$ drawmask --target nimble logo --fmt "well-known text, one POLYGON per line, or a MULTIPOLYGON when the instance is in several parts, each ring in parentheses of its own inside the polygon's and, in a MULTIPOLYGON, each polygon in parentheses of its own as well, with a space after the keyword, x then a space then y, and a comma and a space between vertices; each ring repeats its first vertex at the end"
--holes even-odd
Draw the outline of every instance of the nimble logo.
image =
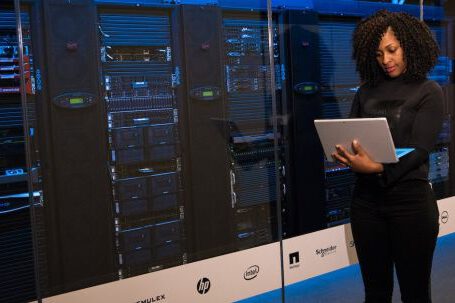
POLYGON ((443 211, 441 214, 441 221, 444 225, 445 224, 447 223, 449 219, 449 215, 447 211, 443 211))
POLYGON ((299 262, 300 262, 299 252, 294 252, 289 254, 289 260, 290 268, 296 268, 300 266, 299 262))
POLYGON ((204 294, 208 292, 210 288, 211 284, 209 279, 204 277, 199 280, 197 284, 197 290, 199 293, 200 294, 204 294))
POLYGON ((331 246, 327 248, 322 249, 318 249, 315 251, 316 255, 320 255, 321 257, 325 257, 327 255, 331 254, 336 253, 336 250, 337 246, 335 245, 336 246, 331 246))

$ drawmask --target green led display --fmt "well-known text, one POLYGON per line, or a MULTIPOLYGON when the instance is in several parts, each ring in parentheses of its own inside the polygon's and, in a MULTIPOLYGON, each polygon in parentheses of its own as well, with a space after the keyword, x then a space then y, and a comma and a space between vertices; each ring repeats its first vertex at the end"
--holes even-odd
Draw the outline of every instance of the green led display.
POLYGON ((83 98, 77 97, 79 98, 70 98, 69 101, 70 104, 73 105, 83 104, 84 102, 83 98))
POLYGON ((202 94, 203 97, 213 97, 214 95, 213 91, 203 91, 202 94))

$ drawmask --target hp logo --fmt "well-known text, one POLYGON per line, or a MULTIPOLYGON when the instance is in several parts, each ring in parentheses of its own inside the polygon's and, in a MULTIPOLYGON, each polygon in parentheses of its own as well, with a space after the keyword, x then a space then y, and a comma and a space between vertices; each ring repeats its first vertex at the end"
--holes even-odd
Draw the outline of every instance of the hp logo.
POLYGON ((208 292, 210 288, 211 284, 209 279, 204 277, 199 280, 197 284, 197 290, 199 293, 200 294, 204 294, 208 292))

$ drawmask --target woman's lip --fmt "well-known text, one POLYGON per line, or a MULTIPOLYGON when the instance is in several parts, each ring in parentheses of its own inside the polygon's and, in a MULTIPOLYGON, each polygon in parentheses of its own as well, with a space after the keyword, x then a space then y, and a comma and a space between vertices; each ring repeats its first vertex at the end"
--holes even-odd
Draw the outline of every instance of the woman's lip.
POLYGON ((389 74, 395 71, 396 68, 394 67, 390 67, 385 69, 388 74, 389 72, 389 74))

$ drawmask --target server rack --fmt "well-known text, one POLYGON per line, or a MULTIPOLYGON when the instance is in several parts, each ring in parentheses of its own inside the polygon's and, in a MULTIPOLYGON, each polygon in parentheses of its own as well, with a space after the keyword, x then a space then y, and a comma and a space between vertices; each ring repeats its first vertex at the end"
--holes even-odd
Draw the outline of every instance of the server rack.
POLYGON ((447 29, 441 22, 434 22, 430 27, 439 45, 441 51, 436 67, 429 73, 429 79, 436 81, 443 89, 445 98, 444 103, 444 112, 445 116, 443 126, 438 138, 436 148, 430 153, 429 160, 429 181, 431 182, 433 190, 437 199, 449 197, 453 194, 451 187, 454 181, 450 173, 450 159, 454 157, 453 141, 451 137, 453 121, 453 110, 450 106, 450 99, 454 97, 449 94, 448 88, 451 83, 453 70, 452 61, 448 56, 447 29))
POLYGON ((288 139, 286 157, 286 200, 283 211, 283 231, 286 237, 296 236, 305 233, 322 229, 326 227, 324 196, 325 196, 324 181, 323 153, 316 132, 313 121, 320 117, 322 108, 321 83, 320 67, 321 63, 321 56, 319 46, 320 40, 318 24, 319 18, 317 12, 305 10, 284 10, 280 21, 283 25, 281 30, 284 40, 283 50, 286 56, 286 68, 287 72, 286 81, 287 95, 284 106, 286 115, 283 116, 283 124, 287 130, 286 135, 288 139))
POLYGON ((40 264, 39 276, 41 295, 45 297, 118 279, 116 260, 113 254, 115 243, 113 234, 112 201, 108 164, 105 124, 106 115, 101 93, 100 78, 100 63, 96 9, 92 0, 72 1, 34 1, 34 30, 37 38, 34 47, 39 56, 36 72, 37 104, 37 118, 40 156, 39 175, 43 201, 42 218, 36 219, 44 228, 44 239, 39 235, 37 251, 40 264))
POLYGON ((232 227, 232 220, 229 167, 228 140, 228 130, 225 122, 227 110, 222 63, 222 45, 221 32, 222 16, 220 7, 208 5, 181 5, 180 10, 181 42, 183 47, 182 60, 182 85, 184 89, 185 101, 183 118, 186 131, 188 158, 189 180, 187 188, 191 191, 189 202, 191 206, 187 211, 189 222, 189 259, 193 261, 207 258, 235 251, 232 227))
POLYGON ((277 181, 279 184, 278 188, 284 189, 284 162, 283 131, 281 127, 276 134, 273 128, 273 106, 276 106, 277 113, 281 114, 282 69, 278 28, 276 20, 274 20, 272 31, 273 49, 269 50, 267 20, 265 14, 260 12, 249 13, 233 12, 225 12, 223 16, 224 66, 226 78, 226 88, 228 109, 229 133, 231 168, 230 166, 232 204, 238 249, 244 249, 272 242, 277 239, 276 226, 276 215, 278 200, 284 196, 277 192, 277 181), (274 61, 275 84, 273 83, 271 65, 269 61, 270 51, 274 61), (272 105, 272 91, 275 91, 277 103, 272 105), (275 148, 278 149, 279 158, 275 160, 275 148), (277 147, 274 142, 275 135, 279 137, 277 147))
MULTIPOLYGON (((321 53, 321 93, 323 97, 322 110, 321 118, 348 118, 350 111, 353 99, 359 85, 360 80, 355 69, 355 62, 351 59, 352 45, 351 37, 358 19, 346 17, 346 18, 321 17, 319 25, 320 33, 320 41, 319 45, 321 53)), ((324 161, 325 181, 325 188, 326 222, 328 227, 337 225, 349 222, 349 207, 352 195, 355 179, 354 173, 348 168, 336 163, 324 161)))
MULTIPOLYGON (((25 160, 25 146, 23 129, 22 108, 20 94, 20 75, 19 48, 17 39, 16 18, 14 10, 11 6, 1 5, 0 10, 0 257, 3 261, 0 266, 0 302, 25 301, 32 300, 35 295, 35 286, 33 256, 32 237, 29 209, 29 202, 26 178, 27 172, 25 160)), ((28 11, 21 14, 24 46, 26 88, 28 93, 32 93, 33 67, 33 58, 31 49, 30 18, 28 11)), ((36 200, 40 200, 37 195, 36 200)))
POLYGON ((182 159, 182 126, 179 117, 181 113, 182 102, 176 91, 179 84, 179 70, 173 58, 175 50, 171 25, 172 11, 168 10, 131 11, 102 9, 99 14, 104 97, 107 115, 106 126, 108 132, 109 162, 113 199, 116 251, 118 255, 119 277, 122 278, 187 262, 184 225, 185 215, 183 175, 185 168, 182 159))

